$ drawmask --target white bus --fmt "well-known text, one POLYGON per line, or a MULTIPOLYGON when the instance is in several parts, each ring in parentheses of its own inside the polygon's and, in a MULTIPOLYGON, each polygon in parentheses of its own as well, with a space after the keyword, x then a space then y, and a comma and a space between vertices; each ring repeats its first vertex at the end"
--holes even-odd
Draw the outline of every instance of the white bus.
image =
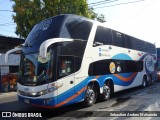
POLYGON ((6 63, 9 54, 20 50, 21 58, 19 79, 17 84, 18 88, 17 92, 19 101, 39 107, 48 108, 55 108, 79 102, 83 102, 85 106, 90 106, 94 104, 97 99, 108 100, 113 93, 141 85, 145 87, 152 79, 152 73, 154 70, 154 66, 156 62, 156 50, 154 45, 106 27, 101 23, 79 16, 66 14, 68 15, 61 15, 44 20, 36 24, 26 39, 25 43, 21 47, 11 50, 6 53, 6 63))

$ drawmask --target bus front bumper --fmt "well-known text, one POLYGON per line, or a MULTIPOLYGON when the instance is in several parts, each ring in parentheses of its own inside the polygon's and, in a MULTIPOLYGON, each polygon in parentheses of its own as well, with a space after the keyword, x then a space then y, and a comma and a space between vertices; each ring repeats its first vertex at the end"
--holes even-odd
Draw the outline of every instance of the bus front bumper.
POLYGON ((18 100, 21 102, 32 105, 37 107, 46 108, 54 108, 55 104, 55 99, 53 98, 31 98, 19 95, 18 96, 18 100))

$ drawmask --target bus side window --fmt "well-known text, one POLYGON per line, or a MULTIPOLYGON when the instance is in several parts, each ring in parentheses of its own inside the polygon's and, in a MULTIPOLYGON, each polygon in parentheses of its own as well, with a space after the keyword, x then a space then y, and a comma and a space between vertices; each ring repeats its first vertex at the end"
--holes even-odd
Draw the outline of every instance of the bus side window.
POLYGON ((131 42, 131 37, 127 35, 125 35, 125 48, 132 49, 133 49, 131 42))
POLYGON ((125 41, 124 34, 121 33, 116 31, 112 30, 113 37, 113 41, 114 45, 120 47, 124 47, 125 45, 125 41))
POLYGON ((136 50, 145 52, 145 46, 146 46, 144 41, 140 40, 136 38, 135 37, 136 50))
POLYGON ((112 36, 111 29, 100 26, 98 26, 96 32, 93 44, 94 47, 101 45, 113 45, 112 38, 112 36), (98 43, 97 45, 95 44, 98 43))

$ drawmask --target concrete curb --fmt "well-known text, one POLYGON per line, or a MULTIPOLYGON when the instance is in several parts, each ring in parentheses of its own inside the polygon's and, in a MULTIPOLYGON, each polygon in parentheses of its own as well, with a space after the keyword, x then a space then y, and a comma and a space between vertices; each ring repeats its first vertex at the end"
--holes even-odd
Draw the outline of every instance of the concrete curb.
POLYGON ((8 92, 6 93, 0 93, 0 99, 3 98, 5 98, 11 96, 16 96, 17 94, 17 92, 8 92))

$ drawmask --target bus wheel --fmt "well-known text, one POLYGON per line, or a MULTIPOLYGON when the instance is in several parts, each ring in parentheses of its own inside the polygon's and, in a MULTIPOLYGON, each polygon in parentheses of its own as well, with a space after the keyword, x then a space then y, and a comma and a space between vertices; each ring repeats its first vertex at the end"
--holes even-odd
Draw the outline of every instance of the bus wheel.
POLYGON ((143 77, 142 87, 144 88, 147 87, 147 81, 146 77, 143 77))
POLYGON ((153 84, 152 77, 150 74, 149 79, 149 84, 152 85, 153 84))
POLYGON ((108 82, 104 84, 103 87, 103 94, 101 95, 101 99, 104 101, 108 100, 111 96, 111 91, 109 82, 108 82))
POLYGON ((91 84, 89 85, 88 85, 85 95, 84 104, 85 108, 87 106, 92 106, 96 101, 97 96, 97 92, 94 86, 93 85, 95 84, 91 84))

